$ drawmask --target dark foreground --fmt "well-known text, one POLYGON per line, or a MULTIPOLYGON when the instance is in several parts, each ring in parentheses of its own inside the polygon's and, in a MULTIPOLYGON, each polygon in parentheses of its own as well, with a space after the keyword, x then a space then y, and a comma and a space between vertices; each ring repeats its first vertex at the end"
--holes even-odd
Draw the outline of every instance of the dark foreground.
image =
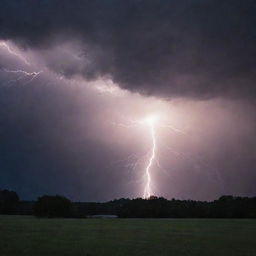
POLYGON ((39 219, 34 217, 20 216, 8 216, 0 215, 0 256, 7 256, 11 255, 20 256, 45 256, 72 255, 76 256, 81 255, 86 256, 102 256, 106 255, 113 256, 138 256, 160 256, 164 255, 169 256, 177 256, 181 255, 188 256, 222 256, 223 255, 256 256, 256 220, 216 219, 115 219, 109 220, 105 219, 39 219))

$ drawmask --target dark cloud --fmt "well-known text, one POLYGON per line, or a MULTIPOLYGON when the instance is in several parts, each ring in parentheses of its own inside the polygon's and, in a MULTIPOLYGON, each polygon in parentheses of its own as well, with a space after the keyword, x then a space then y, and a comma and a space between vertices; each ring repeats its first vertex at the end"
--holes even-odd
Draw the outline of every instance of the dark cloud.
POLYGON ((95 0, 91 1, 23 0, 0 0, 0 40, 10 40, 9 44, 30 61, 30 66, 21 58, 2 47, 0 51, 0 187, 16 190, 23 199, 33 199, 42 194, 63 194, 75 200, 108 200, 117 197, 132 197, 141 196, 143 191, 143 173, 145 166, 145 158, 133 169, 137 156, 145 156, 151 146, 146 128, 129 129, 117 126, 117 122, 125 123, 156 112, 167 115, 171 123, 189 129, 185 135, 161 129, 157 135, 157 148, 162 169, 155 165, 153 172, 156 194, 168 197, 200 199, 205 200, 214 199, 223 194, 246 195, 255 195, 255 135, 256 128, 255 109, 256 25, 256 1, 219 0, 131 1, 95 0), (88 82, 75 75, 80 75, 89 80, 104 77, 92 85, 106 85, 109 76, 121 87, 144 94, 167 98, 182 97, 168 102, 125 92, 121 98, 90 88, 88 82), (8 70, 43 71, 35 80, 21 73, 8 72, 8 70), (16 49, 14 42, 25 51, 16 49))
POLYGON ((83 1, 77 0, 71 1, 43 0, 39 1, 25 0, 18 0, 14 1, 2 0, 0 14, 0 38, 5 39, 10 39, 15 41, 25 48, 31 48, 47 49, 65 40, 78 40, 82 45, 83 52, 80 56, 79 65, 48 65, 56 71, 69 76, 80 74, 89 79, 93 79, 99 76, 108 75, 122 87, 141 93, 165 97, 185 96, 199 98, 209 98, 217 96, 255 98, 256 93, 255 86, 256 76, 254 71, 256 67, 256 35, 255 31, 256 21, 256 4, 254 0, 243 1, 239 0, 193 0, 170 1, 132 0, 119 1, 115 0, 103 1, 99 0, 91 1, 83 1))

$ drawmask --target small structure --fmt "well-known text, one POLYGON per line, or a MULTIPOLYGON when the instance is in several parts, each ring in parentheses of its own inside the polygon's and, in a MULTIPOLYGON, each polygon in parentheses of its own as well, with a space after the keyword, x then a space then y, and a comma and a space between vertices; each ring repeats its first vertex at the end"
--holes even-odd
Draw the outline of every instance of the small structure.
POLYGON ((88 216, 87 217, 87 218, 91 218, 102 219, 114 219, 119 217, 116 215, 90 215, 88 216))

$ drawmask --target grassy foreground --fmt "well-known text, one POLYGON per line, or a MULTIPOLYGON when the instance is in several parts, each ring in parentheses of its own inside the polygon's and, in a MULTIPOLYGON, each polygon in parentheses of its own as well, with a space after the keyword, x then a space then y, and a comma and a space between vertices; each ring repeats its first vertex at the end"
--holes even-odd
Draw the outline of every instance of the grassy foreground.
POLYGON ((228 256, 256 256, 256 220, 190 219, 115 219, 111 220, 89 219, 38 219, 34 217, 20 216, 0 216, 0 256, 7 256, 11 255, 20 256, 49 256, 68 255, 77 256, 81 255, 86 256, 103 256, 107 255, 112 256, 138 256, 178 256, 182 255, 186 256, 228 256))

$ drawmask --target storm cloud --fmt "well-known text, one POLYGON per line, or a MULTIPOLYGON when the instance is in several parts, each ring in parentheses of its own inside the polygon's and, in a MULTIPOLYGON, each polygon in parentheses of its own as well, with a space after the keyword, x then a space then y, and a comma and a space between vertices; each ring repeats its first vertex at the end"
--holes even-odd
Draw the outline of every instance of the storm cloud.
POLYGON ((224 194, 248 196, 255 195, 256 163, 256 118, 255 114, 256 50, 256 2, 251 0, 172 0, 166 1, 136 0, 96 0, 92 1, 68 0, 1 0, 0 11, 0 187, 15 190, 23 199, 33 199, 43 194, 62 194, 74 200, 102 201, 120 197, 142 197, 145 183, 145 168, 152 144, 149 128, 142 120, 154 114, 159 118, 156 129, 157 158, 152 167, 152 189, 155 195, 170 198, 212 200, 224 194))
POLYGON ((48 66, 56 72, 69 77, 79 74, 89 80, 93 80, 101 76, 108 76, 122 88, 148 95, 159 96, 165 98, 181 97, 204 98, 222 97, 255 99, 256 93, 255 87, 256 75, 256 35, 255 31, 256 21, 256 3, 252 0, 243 1, 239 0, 196 0, 167 1, 135 0, 119 1, 115 0, 103 1, 99 0, 93 1, 58 1, 54 0, 46 1, 18 0, 14 1, 2 0, 0 12, 0 38, 7 40, 12 40, 26 49, 30 48, 39 49, 50 49, 64 41, 75 41, 80 45, 79 60, 79 66, 62 58, 62 63, 53 63, 49 60, 48 66))

